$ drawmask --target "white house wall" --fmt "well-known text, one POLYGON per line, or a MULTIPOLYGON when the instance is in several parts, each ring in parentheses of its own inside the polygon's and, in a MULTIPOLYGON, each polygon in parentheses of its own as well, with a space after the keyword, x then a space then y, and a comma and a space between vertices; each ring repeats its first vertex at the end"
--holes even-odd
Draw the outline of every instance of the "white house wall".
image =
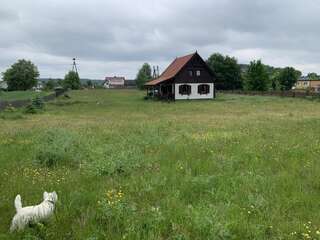
POLYGON ((214 97, 214 84, 212 83, 198 83, 186 84, 191 86, 191 94, 189 95, 183 95, 179 94, 179 86, 182 85, 186 85, 184 83, 180 84, 175 84, 175 98, 176 100, 201 99, 213 99, 214 97), (206 84, 210 86, 210 92, 207 94, 198 94, 198 86, 204 84, 206 84))

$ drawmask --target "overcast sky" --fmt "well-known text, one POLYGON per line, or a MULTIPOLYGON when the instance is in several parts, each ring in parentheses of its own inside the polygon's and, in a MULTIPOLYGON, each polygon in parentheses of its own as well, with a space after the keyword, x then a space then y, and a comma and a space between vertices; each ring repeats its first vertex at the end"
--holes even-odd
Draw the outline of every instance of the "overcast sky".
POLYGON ((134 78, 138 69, 144 61, 154 65, 160 65, 161 71, 177 56, 188 54, 197 50, 205 60, 211 53, 218 52, 236 57, 240 63, 246 63, 254 59, 261 59, 264 63, 279 67, 293 66, 306 73, 313 71, 320 73, 320 0, 161 0, 17 0, 0 0, 0 72, 2 72, 19 58, 29 59, 37 65, 42 77, 62 77, 71 67, 72 57, 78 58, 80 77, 102 79, 108 75, 117 75, 134 78))

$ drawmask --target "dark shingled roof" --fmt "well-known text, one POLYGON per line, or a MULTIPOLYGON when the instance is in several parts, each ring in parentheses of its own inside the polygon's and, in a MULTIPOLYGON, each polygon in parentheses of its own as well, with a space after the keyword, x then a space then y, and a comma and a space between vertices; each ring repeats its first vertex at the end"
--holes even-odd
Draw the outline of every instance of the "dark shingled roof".
POLYGON ((146 83, 145 86, 153 86, 168 80, 171 79, 177 75, 180 71, 192 58, 196 53, 195 53, 181 57, 175 59, 168 67, 160 76, 159 78, 153 80, 146 83))

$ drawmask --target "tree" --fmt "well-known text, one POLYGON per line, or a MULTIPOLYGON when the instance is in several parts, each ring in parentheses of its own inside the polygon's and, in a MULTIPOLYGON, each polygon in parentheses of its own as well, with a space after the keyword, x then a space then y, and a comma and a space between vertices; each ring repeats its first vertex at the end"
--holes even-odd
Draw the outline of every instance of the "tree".
POLYGON ((93 88, 93 84, 91 80, 87 80, 86 85, 88 88, 93 88))
POLYGON ((48 90, 52 90, 56 87, 56 83, 53 79, 49 79, 46 83, 45 85, 45 89, 48 90))
POLYGON ((63 82, 64 80, 59 78, 58 80, 57 78, 57 86, 62 87, 63 86, 63 82))
POLYGON ((298 71, 291 67, 287 67, 281 70, 279 75, 278 78, 279 85, 281 90, 291 90, 293 86, 294 86, 301 74, 302 73, 298 71))
POLYGON ((222 90, 241 89, 242 87, 241 69, 237 62, 237 61, 234 57, 224 56, 218 53, 215 53, 210 56, 207 61, 208 66, 209 66, 214 73, 216 78, 215 86, 217 90, 222 90))
POLYGON ((245 78, 245 87, 247 90, 258 91, 266 91, 268 88, 269 75, 266 68, 265 67, 260 60, 256 61, 252 61, 249 66, 245 78))
POLYGON ((63 81, 63 87, 67 89, 71 89, 76 90, 81 88, 81 84, 79 76, 75 71, 69 71, 65 76, 64 80, 63 81))
POLYGON ((320 76, 316 73, 309 73, 307 76, 309 80, 316 80, 320 79, 320 76))
POLYGON ((39 72, 37 68, 31 61, 27 61, 27 60, 22 59, 20 60, 19 60, 3 73, 3 80, 7 83, 9 92, 10 91, 19 90, 27 90, 37 85, 37 79, 39 76, 39 72))
POLYGON ((270 75, 270 79, 271 89, 275 91, 275 90, 279 89, 279 76, 281 72, 281 68, 279 71, 279 69, 275 69, 277 70, 272 71, 270 75))
POLYGON ((140 70, 139 71, 136 78, 136 82, 139 89, 143 89, 145 83, 151 80, 152 79, 151 72, 151 67, 148 63, 144 63, 140 70))

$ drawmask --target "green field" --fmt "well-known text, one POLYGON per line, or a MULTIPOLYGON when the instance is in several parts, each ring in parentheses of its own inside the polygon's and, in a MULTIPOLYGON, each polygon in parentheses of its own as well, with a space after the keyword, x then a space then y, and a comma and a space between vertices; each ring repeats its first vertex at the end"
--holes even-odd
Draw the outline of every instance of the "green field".
POLYGON ((169 103, 143 100, 144 93, 133 90, 94 90, 90 91, 75 91, 70 93, 71 99, 60 99, 47 105, 44 113, 25 115, 20 119, 0 120, 0 191, 0 239, 166 239, 320 239, 320 101, 288 98, 228 95, 219 95, 215 101, 185 101, 169 103), (44 190, 57 191, 59 198, 54 216, 47 223, 35 225, 20 233, 9 234, 10 221, 15 213, 13 202, 16 194, 21 193, 23 206, 41 203, 44 190))
POLYGON ((25 100, 32 99, 37 96, 44 96, 48 95, 53 92, 44 92, 46 91, 38 92, 33 91, 29 90, 31 91, 11 91, 13 92, 7 91, 9 92, 4 91, 0 91, 0 101, 6 101, 21 100, 25 100))

